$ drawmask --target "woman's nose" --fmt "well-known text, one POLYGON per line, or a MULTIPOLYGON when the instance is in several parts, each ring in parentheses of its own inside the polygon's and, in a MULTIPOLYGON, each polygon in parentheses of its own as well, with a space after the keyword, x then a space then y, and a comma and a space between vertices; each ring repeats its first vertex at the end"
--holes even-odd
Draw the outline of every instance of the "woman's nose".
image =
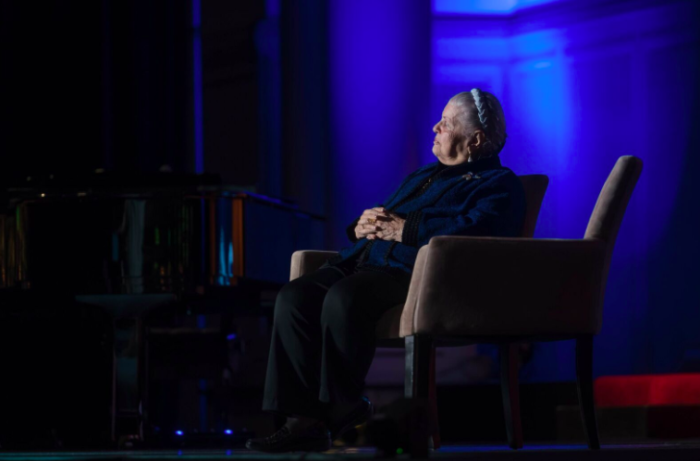
POLYGON ((439 123, 436 123, 433 127, 432 131, 435 133, 438 133, 439 123))

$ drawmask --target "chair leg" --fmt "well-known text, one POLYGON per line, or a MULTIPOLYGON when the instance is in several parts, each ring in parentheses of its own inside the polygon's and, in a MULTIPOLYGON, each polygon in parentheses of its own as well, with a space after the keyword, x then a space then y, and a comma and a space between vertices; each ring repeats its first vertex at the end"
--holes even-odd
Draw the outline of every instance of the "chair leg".
POLYGON ((499 346, 502 399, 509 447, 513 449, 519 449, 523 447, 523 439, 520 412, 518 372, 517 349, 515 344, 506 343, 499 346))
POLYGON ((436 348, 433 344, 431 348, 430 361, 429 392, 429 409, 432 425, 431 423, 432 445, 432 449, 439 449, 441 445, 440 431, 439 424, 436 389, 436 348))
POLYGON ((577 381, 578 394, 582 417, 587 438, 589 448, 596 450, 600 449, 600 445, 595 410, 592 374, 593 336, 585 336, 577 339, 576 346, 576 359, 577 381))
MULTIPOLYGON (((433 343, 432 338, 412 335, 405 338, 405 398, 410 399, 417 399, 429 404, 430 384, 430 360, 433 347, 433 343)), ((428 455, 428 448, 429 441, 427 436, 430 432, 430 428, 427 432, 423 432, 426 436, 423 441, 415 440, 411 450, 411 458, 426 458, 428 455)), ((432 427, 431 421, 426 421, 427 429, 432 427)), ((426 416, 430 419, 431 411, 428 407, 426 416)))
POLYGON ((412 335, 405 338, 405 398, 422 398, 427 400, 429 388, 429 364, 432 345, 432 339, 425 337, 412 335))

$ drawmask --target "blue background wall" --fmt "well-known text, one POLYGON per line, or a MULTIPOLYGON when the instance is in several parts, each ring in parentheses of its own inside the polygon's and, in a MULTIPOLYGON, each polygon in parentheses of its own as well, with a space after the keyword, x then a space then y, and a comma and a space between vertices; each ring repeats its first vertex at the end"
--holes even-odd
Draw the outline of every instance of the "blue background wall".
MULTIPOLYGON (((383 200, 410 170, 432 161, 430 130, 450 95, 478 86, 500 96, 507 116, 509 138, 501 160, 519 174, 546 173, 551 181, 539 221, 536 237, 581 238, 603 182, 620 155, 637 155, 646 162, 619 235, 608 283, 603 330, 596 343, 596 375, 677 371, 692 366, 689 359, 700 350, 699 228, 698 205, 698 110, 699 55, 698 6, 694 1, 466 1, 449 0, 419 1, 329 2, 329 58, 330 178, 327 214, 331 219, 327 246, 334 249, 346 244, 344 227, 363 210, 383 200)), ((568 380, 574 377, 573 343, 537 344, 533 361, 523 370, 525 380, 568 380)))
POLYGON ((329 2, 329 41, 331 148, 332 205, 328 213, 334 232, 332 242, 335 247, 348 243, 343 229, 366 209, 382 201, 390 194, 406 175, 424 163, 422 154, 431 143, 429 102, 430 68, 430 3, 423 1, 383 0, 379 2, 371 0, 329 2))

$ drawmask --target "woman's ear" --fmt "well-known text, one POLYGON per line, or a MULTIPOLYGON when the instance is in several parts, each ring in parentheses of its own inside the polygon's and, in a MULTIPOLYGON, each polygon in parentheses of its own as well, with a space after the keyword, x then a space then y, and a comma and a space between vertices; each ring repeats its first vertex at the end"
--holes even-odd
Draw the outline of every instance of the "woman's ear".
POLYGON ((468 154, 468 158, 470 162, 481 158, 481 154, 480 150, 484 145, 486 141, 485 135, 482 130, 477 130, 470 136, 464 141, 464 148, 468 154))
POLYGON ((484 145, 486 141, 485 133, 481 130, 476 130, 473 135, 469 138, 468 145, 472 147, 478 149, 484 145))

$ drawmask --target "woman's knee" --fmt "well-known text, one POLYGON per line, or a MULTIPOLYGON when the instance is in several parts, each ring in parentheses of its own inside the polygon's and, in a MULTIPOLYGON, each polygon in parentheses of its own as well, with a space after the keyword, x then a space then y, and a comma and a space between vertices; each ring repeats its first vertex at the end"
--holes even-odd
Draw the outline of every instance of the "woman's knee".
POLYGON ((297 317, 302 316, 308 311, 318 310, 319 307, 314 308, 313 304, 319 296, 314 292, 316 287, 299 280, 293 280, 283 286, 277 296, 274 311, 274 322, 283 321, 291 317, 297 317))
POLYGON ((329 290, 324 299, 321 320, 322 324, 327 325, 336 325, 340 326, 345 325, 354 320, 361 308, 357 304, 357 293, 355 293, 343 284, 337 284, 329 290))

